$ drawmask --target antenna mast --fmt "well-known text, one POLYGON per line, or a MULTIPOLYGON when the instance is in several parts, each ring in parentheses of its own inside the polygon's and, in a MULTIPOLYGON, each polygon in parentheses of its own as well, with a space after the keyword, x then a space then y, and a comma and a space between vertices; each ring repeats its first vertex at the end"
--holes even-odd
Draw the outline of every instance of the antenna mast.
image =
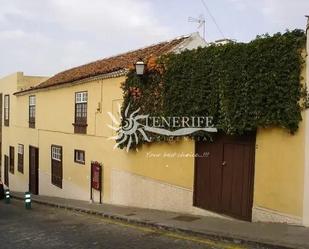
POLYGON ((188 20, 188 22, 191 22, 198 23, 198 25, 197 29, 201 29, 202 27, 203 37, 205 41, 206 25, 206 23, 205 18, 203 14, 202 14, 197 18, 189 17, 188 20))

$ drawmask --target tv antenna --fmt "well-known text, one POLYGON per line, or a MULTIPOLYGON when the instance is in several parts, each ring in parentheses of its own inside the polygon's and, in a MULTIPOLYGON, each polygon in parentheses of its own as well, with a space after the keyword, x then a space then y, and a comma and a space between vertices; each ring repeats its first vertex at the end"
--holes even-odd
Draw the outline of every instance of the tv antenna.
POLYGON ((202 14, 197 18, 189 17, 188 20, 188 22, 191 22, 198 23, 198 25, 197 29, 201 29, 202 27, 203 37, 205 40, 205 33, 206 23, 205 18, 203 14, 202 14))

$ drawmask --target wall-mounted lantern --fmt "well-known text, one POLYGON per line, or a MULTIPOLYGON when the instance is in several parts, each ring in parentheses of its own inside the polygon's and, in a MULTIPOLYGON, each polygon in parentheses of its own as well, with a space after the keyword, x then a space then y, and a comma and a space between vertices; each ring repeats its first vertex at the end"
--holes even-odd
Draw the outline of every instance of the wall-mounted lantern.
POLYGON ((142 76, 144 73, 146 64, 141 60, 140 60, 136 62, 135 65, 136 74, 140 76, 142 76))

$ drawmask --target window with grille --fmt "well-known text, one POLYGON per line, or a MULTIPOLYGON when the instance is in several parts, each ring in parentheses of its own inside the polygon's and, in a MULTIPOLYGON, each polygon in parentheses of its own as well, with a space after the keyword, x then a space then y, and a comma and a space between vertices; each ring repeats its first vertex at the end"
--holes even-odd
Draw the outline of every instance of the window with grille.
POLYGON ((35 128, 35 122, 36 106, 36 97, 34 96, 29 96, 29 127, 31 128, 35 128))
POLYGON ((9 126, 9 122, 10 106, 10 97, 9 95, 5 95, 4 98, 4 124, 5 126, 9 126))
POLYGON ((51 180, 53 185, 58 186, 56 187, 62 188, 63 171, 62 160, 62 148, 61 146, 53 145, 51 147, 51 171, 52 178, 51 180))
POLYGON ((74 150, 74 161, 77 163, 81 164, 85 164, 85 151, 81 150, 74 150))
POLYGON ((15 150, 13 146, 10 146, 9 149, 9 154, 10 158, 9 156, 10 167, 9 169, 12 174, 14 174, 14 169, 15 165, 14 167, 15 157, 15 152, 14 152, 15 150))
POLYGON ((86 134, 87 130, 87 106, 88 96, 87 92, 78 92, 76 93, 75 94, 75 115, 74 128, 74 132, 77 133, 86 134))
POLYGON ((24 171, 24 145, 20 144, 18 146, 18 171, 21 173, 25 172, 24 171))

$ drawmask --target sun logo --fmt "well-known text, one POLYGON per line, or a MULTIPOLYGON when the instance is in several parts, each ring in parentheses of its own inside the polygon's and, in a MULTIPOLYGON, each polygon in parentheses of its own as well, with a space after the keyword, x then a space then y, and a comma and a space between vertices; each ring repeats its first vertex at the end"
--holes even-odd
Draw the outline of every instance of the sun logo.
MULTIPOLYGON (((140 108, 129 114, 130 104, 126 108, 123 119, 119 120, 110 112, 108 112, 108 114, 112 120, 115 125, 108 125, 108 127, 117 132, 117 135, 109 138, 117 141, 114 147, 114 149, 118 147, 120 145, 126 143, 126 151, 128 152, 132 144, 133 143, 138 144, 139 142, 138 133, 139 133, 143 136, 144 140, 150 142, 150 140, 147 136, 145 132, 145 125, 144 125, 138 122, 140 121, 138 120, 147 119, 149 115, 139 115, 140 108)), ((120 114, 121 110, 120 105, 118 107, 118 114, 120 114)))
MULTIPOLYGON (((115 143, 114 149, 123 144, 126 148, 127 153, 134 142, 134 146, 140 143, 141 135, 144 141, 151 142, 145 132, 153 134, 157 134, 161 136, 170 137, 188 136, 190 134, 200 131, 211 133, 217 132, 217 128, 213 127, 214 126, 208 124, 209 118, 212 120, 212 117, 169 117, 166 119, 175 120, 174 123, 168 124, 167 128, 160 126, 156 126, 154 120, 152 126, 148 126, 148 122, 144 122, 147 124, 143 124, 138 121, 142 120, 146 120, 153 118, 158 118, 163 120, 162 117, 149 117, 149 115, 139 115, 140 108, 129 114, 130 103, 125 110, 123 117, 120 121, 110 112, 107 113, 111 118, 115 126, 111 125, 107 126, 117 132, 117 135, 109 138, 116 140, 116 145, 115 143), (188 120, 192 119, 191 123, 195 125, 196 119, 201 120, 203 119, 207 121, 205 126, 201 126, 187 125, 188 120), (186 124, 179 127, 179 123, 186 124), (179 129, 172 129, 176 127, 179 129)), ((121 110, 119 105, 118 110, 119 117, 121 110)))

